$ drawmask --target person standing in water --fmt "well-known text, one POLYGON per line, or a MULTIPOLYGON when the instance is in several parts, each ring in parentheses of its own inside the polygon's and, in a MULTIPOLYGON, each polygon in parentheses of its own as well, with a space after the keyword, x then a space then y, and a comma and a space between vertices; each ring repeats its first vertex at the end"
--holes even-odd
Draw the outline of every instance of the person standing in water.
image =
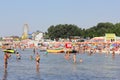
POLYGON ((64 58, 67 60, 70 60, 70 54, 68 50, 65 54, 64 58))
POLYGON ((37 52, 36 56, 35 61, 36 59, 36 69, 38 73, 39 71, 39 66, 40 60, 40 56, 37 52))
POLYGON ((76 53, 74 53, 73 58, 73 62, 76 63, 76 53))
POLYGON ((36 50, 37 49, 33 48, 33 52, 35 55, 36 50))
POLYGON ((4 68, 6 71, 8 62, 9 57, 8 53, 5 53, 4 56, 4 68))

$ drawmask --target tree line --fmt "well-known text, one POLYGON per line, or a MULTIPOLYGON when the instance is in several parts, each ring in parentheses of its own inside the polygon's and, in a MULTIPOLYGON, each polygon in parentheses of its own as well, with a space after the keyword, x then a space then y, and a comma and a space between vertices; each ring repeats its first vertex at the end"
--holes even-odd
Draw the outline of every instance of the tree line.
POLYGON ((60 24, 53 26, 55 25, 51 25, 47 30, 46 34, 50 39, 63 38, 70 38, 70 36, 78 36, 84 38, 88 38, 86 37, 93 38, 94 37, 105 36, 105 33, 114 33, 118 36, 120 36, 120 23, 112 24, 114 23, 106 22, 102 22, 100 23, 99 23, 95 26, 91 27, 87 29, 83 28, 83 29, 77 26, 78 25, 70 24, 60 24))

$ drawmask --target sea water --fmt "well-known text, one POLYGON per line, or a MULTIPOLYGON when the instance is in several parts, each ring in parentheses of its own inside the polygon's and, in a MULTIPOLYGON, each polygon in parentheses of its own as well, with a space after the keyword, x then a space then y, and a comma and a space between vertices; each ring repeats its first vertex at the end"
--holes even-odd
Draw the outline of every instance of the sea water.
POLYGON ((21 56, 21 60, 16 60, 16 56, 15 54, 11 54, 11 56, 8 61, 8 67, 6 71, 4 71, 4 64, 3 58, 4 54, 1 49, 0 52, 0 80, 119 80, 120 78, 119 73, 120 75, 120 55, 116 54, 114 58, 113 59, 111 54, 107 56, 104 54, 99 54, 97 53, 90 56, 87 53, 83 54, 78 54, 76 55, 77 61, 75 64, 73 61, 73 54, 70 55, 70 60, 66 60, 64 57, 65 54, 63 53, 54 54, 50 53, 46 55, 45 56, 45 52, 40 52, 40 50, 38 50, 38 54, 39 53, 41 58, 40 63, 40 67, 39 71, 37 70, 36 70, 35 55, 32 49, 26 49, 23 51, 18 49, 19 52, 21 56), (78 60, 82 59, 83 61, 82 63, 78 60), (30 56, 34 57, 32 58, 34 59, 30 59, 30 56))

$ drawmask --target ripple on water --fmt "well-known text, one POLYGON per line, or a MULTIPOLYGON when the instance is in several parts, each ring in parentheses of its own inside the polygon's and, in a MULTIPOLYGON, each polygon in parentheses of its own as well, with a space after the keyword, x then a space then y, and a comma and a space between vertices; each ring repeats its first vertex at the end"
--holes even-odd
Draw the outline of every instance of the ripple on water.
POLYGON ((53 54, 49 54, 46 56, 44 56, 42 52, 40 52, 41 58, 40 64, 40 68, 39 72, 36 71, 36 67, 35 60, 31 60, 29 59, 30 55, 33 55, 34 58, 35 56, 32 51, 33 50, 28 49, 24 51, 19 51, 21 54, 22 58, 20 61, 16 61, 16 56, 14 55, 10 58, 8 64, 8 68, 7 73, 4 72, 3 65, 3 54, 1 51, 0 54, 1 54, 0 59, 0 80, 3 80, 5 77, 5 80, 119 80, 120 78, 119 73, 120 75, 120 63, 120 56, 115 57, 114 61, 111 57, 112 56, 105 57, 105 55, 93 54, 95 55, 89 56, 87 54, 83 54, 77 55, 77 62, 75 65, 73 62, 72 55, 70 56, 70 60, 68 61, 67 62, 64 58, 64 54, 57 54, 59 55, 53 54), (80 63, 79 60, 81 58, 83 59, 83 63, 80 63))

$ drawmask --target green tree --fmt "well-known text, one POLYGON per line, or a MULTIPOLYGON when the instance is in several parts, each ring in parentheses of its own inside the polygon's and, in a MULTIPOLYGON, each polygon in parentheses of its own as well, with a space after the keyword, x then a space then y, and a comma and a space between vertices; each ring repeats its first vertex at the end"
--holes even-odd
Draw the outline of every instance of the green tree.
POLYGON ((115 24, 114 33, 116 33, 117 36, 120 36, 120 23, 117 23, 115 24))
POLYGON ((81 28, 78 27, 78 26, 70 24, 61 24, 54 26, 50 26, 48 29, 48 34, 50 38, 55 38, 53 39, 58 38, 69 38, 71 36, 81 36, 81 30, 82 32, 81 28))

